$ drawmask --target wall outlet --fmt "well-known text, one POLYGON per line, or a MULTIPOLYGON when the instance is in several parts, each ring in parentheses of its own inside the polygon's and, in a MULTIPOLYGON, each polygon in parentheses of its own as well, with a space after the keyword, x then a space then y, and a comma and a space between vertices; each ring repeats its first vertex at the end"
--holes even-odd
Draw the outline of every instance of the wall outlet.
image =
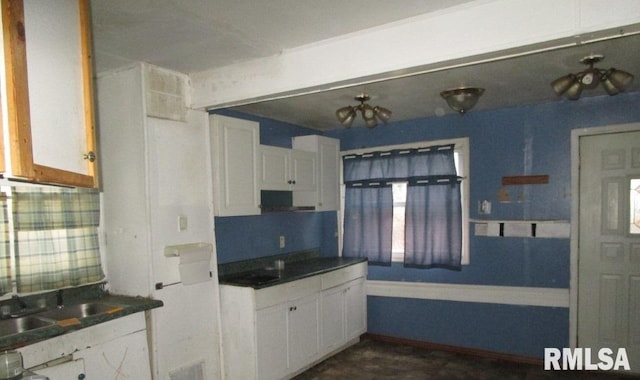
POLYGON ((285 236, 281 235, 280 237, 279 235, 279 247, 281 248, 285 248, 285 236))

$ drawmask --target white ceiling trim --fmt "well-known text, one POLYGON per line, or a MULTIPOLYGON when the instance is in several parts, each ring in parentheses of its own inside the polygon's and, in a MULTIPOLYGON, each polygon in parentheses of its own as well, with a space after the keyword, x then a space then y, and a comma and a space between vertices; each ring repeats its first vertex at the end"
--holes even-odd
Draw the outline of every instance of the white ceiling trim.
POLYGON ((442 68, 454 63, 458 64, 480 60, 495 59, 504 55, 577 44, 590 40, 611 38, 640 31, 640 14, 637 0, 617 0, 613 2, 597 2, 593 0, 580 0, 561 2, 554 0, 479 0, 458 7, 374 28, 283 52, 279 55, 192 74, 192 107, 197 108, 219 108, 341 87, 442 68))

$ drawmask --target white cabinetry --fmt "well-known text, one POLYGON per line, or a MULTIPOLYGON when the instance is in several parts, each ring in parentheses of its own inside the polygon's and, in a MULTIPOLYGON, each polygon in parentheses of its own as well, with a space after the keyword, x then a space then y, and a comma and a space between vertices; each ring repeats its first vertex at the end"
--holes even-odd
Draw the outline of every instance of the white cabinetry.
POLYGON ((316 160, 316 155, 310 152, 295 150, 272 146, 260 145, 260 190, 275 190, 312 191, 317 189, 316 160))
POLYGON ((259 123, 218 115, 210 115, 210 123, 211 153, 214 196, 214 208, 216 216, 258 215, 260 211, 259 203, 260 197, 258 181, 258 173, 259 123))
POLYGON ((89 7, 87 0, 71 0, 48 2, 15 0, 1 2, 3 37, 0 42, 4 63, 0 72, 0 97, 2 105, 2 132, 5 141, 0 140, 0 171, 5 177, 16 178, 32 182, 88 187, 97 187, 97 163, 96 158, 92 88, 92 74, 89 7))
POLYGON ((87 379, 112 378, 151 379, 144 313, 137 313, 36 343, 19 349, 22 354, 24 367, 38 374, 49 376, 50 380, 60 380, 77 379, 82 372, 87 379))
POLYGON ((359 264, 323 275, 323 290, 321 296, 321 307, 322 311, 321 324, 321 349, 323 353, 330 353, 343 346, 348 342, 366 332, 366 293, 365 286, 366 264, 359 264))
POLYGON ((307 205, 314 205, 317 211, 329 211, 338 210, 340 205, 339 198, 340 142, 336 139, 314 135, 294 137, 292 145, 294 149, 312 152, 316 155, 318 169, 316 173, 318 186, 317 190, 311 191, 296 192, 292 195, 294 204, 307 205))
POLYGON ((323 359, 357 341, 359 335, 366 331, 366 303, 364 287, 367 266, 366 262, 353 265, 322 274, 283 284, 256 290, 249 287, 221 285, 222 340, 225 374, 228 379, 273 379, 290 378, 323 359))

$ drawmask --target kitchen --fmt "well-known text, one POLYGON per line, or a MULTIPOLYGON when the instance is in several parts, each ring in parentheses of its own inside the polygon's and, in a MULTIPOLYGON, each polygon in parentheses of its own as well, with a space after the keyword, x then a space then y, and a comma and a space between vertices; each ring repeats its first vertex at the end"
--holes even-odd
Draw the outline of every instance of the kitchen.
MULTIPOLYGON (((575 103, 556 99, 539 103, 483 109, 483 100, 490 101, 491 86, 476 108, 462 117, 453 113, 402 120, 397 106, 389 123, 372 129, 356 126, 344 130, 335 120, 325 132, 251 113, 243 104, 357 84, 355 94, 368 83, 388 78, 390 73, 427 71, 447 67, 458 59, 471 61, 551 48, 588 32, 600 39, 623 27, 630 33, 638 30, 638 12, 622 11, 638 7, 632 2, 620 2, 619 13, 608 13, 610 20, 581 1, 583 25, 569 29, 550 14, 554 6, 532 6, 523 1, 511 6, 495 1, 463 4, 447 12, 369 30, 317 44, 214 69, 171 69, 171 57, 147 58, 148 65, 112 55, 100 61, 100 31, 114 32, 97 17, 93 20, 97 64, 112 63, 109 69, 98 65, 95 86, 99 174, 103 199, 104 259, 110 293, 163 300, 164 305, 147 313, 146 326, 149 339, 150 366, 154 379, 200 372, 203 379, 222 377, 222 326, 216 265, 314 249, 323 257, 336 257, 340 246, 339 211, 277 212, 245 216, 216 216, 217 198, 212 186, 208 107, 216 114, 259 123, 259 144, 293 149, 293 137, 320 134, 340 141, 340 151, 408 143, 468 137, 471 173, 470 218, 474 220, 540 220, 569 221, 572 217, 572 129, 631 124, 639 121, 637 82, 630 93, 584 97, 575 103), (455 36, 456 42, 441 46, 427 31, 452 16, 477 19, 495 14, 495 6, 522 22, 522 30, 500 25, 471 41, 465 33, 455 36), (165 248, 203 242, 211 245, 211 279, 190 285, 181 285, 180 258, 165 254, 165 248), (549 184, 530 186, 508 186, 509 201, 499 201, 502 176, 548 174, 549 184), (490 200, 493 206, 490 217, 477 213, 477 201, 490 200), (392 53, 381 59, 373 41, 388 41, 392 53), (527 25, 545 21, 546 31, 525 28, 522 14, 527 14, 527 25), (343 55, 367 65, 345 65, 343 55), (362 46, 355 57, 348 47, 362 46), (411 48, 435 45, 437 50, 411 48), (421 36, 419 41, 398 36, 421 36)), ((542 347, 566 347, 573 341, 571 240, 567 237, 552 239, 476 236, 470 238, 470 263, 460 271, 406 269, 399 265, 367 268, 367 333, 455 346, 522 357, 541 358, 542 347), (416 296, 429 289, 395 286, 400 282, 447 284, 451 294, 443 298, 416 296), (511 301, 498 300, 485 286, 509 292, 511 301), (485 289, 471 300, 460 297, 474 288, 485 289)), ((551 71, 541 85, 548 91, 548 82, 580 66, 578 62, 563 62, 568 67, 551 71)), ((605 67, 619 64, 608 51, 605 67)), ((371 101, 386 107, 393 99, 383 98, 371 101)), ((95 3, 91 6, 108 14, 108 6, 95 3)), ((638 74, 637 65, 618 67, 638 74)), ((335 101, 345 106, 352 100, 340 98, 335 101)), ((433 100, 446 107, 436 91, 433 100)), ((605 40, 604 45, 615 45, 615 40, 605 40)), ((577 10, 567 6, 570 15, 577 10)))

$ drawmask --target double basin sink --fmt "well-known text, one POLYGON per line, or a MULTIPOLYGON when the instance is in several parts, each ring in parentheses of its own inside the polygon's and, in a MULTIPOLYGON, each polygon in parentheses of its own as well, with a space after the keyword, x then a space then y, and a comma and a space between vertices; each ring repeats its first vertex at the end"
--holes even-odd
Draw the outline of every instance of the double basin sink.
POLYGON ((0 320, 0 338, 31 331, 52 326, 57 324, 62 325, 66 324, 70 325, 80 323, 80 319, 107 313, 115 313, 123 308, 119 305, 110 304, 99 302, 89 302, 77 304, 66 305, 62 308, 48 309, 28 315, 12 318, 0 320))

